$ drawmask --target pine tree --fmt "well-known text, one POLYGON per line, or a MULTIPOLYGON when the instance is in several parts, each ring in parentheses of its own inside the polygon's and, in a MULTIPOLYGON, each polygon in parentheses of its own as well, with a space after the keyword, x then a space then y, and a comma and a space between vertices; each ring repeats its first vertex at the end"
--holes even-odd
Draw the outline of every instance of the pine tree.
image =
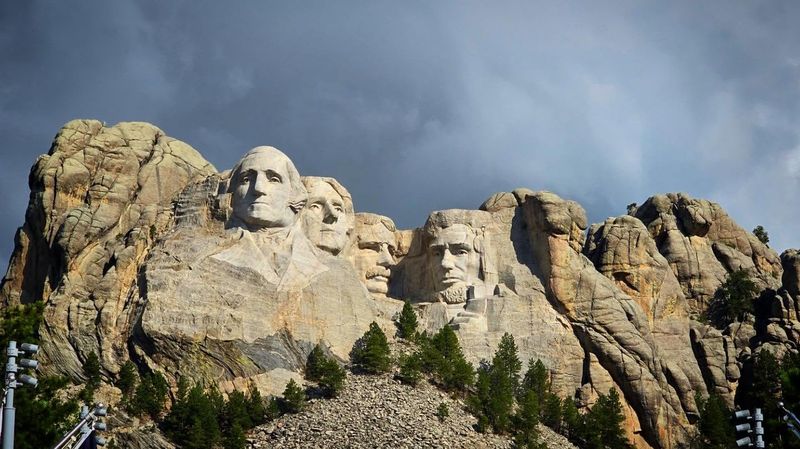
POLYGON ((522 391, 534 390, 539 398, 544 398, 546 392, 550 391, 550 387, 549 372, 540 359, 535 361, 529 360, 528 368, 524 376, 522 383, 522 391))
POLYGON ((157 372, 153 372, 143 376, 137 388, 131 404, 132 411, 137 414, 147 414, 153 419, 157 419, 164 408, 164 404, 167 398, 167 394, 169 390, 169 386, 161 374, 157 372))
POLYGON ((547 390, 541 404, 541 422, 545 425, 558 432, 561 427, 563 414, 561 401, 558 396, 547 390))
POLYGON ((351 360, 355 368, 363 373, 375 374, 388 371, 391 367, 390 350, 386 336, 376 322, 372 322, 368 331, 355 343, 351 353, 351 360))
POLYGON ((346 373, 334 359, 326 357, 321 347, 318 343, 308 356, 305 371, 305 376, 308 380, 317 382, 323 396, 330 397, 336 396, 343 389, 346 373))
POLYGON ((219 426, 220 414, 218 400, 213 393, 206 393, 200 385, 195 385, 189 389, 186 380, 180 380, 175 403, 163 420, 162 427, 166 436, 183 449, 204 449, 213 447, 221 442, 222 434, 219 426))
POLYGON ((237 421, 233 426, 227 434, 224 439, 223 447, 226 449, 245 449, 247 440, 245 434, 244 429, 237 421))
POLYGON ((135 365, 129 360, 121 368, 116 385, 122 392, 123 396, 123 400, 129 400, 134 391, 138 377, 135 365))
POLYGON ((539 412, 540 400, 535 391, 529 388, 520 398, 517 409, 512 421, 514 437, 514 442, 516 447, 533 449, 546 449, 545 445, 539 442, 539 432, 537 427, 539 422, 539 412))
POLYGON ((265 417, 267 421, 276 420, 281 414, 280 406, 280 402, 276 397, 271 397, 266 401, 265 413, 265 417))
POLYGON ((506 332, 501 338, 498 348, 494 356, 492 363, 493 367, 500 367, 508 376, 515 392, 519 385, 519 374, 522 368, 522 363, 518 356, 518 352, 513 335, 506 332))
POLYGON ((396 324, 398 329, 397 333, 398 337, 407 340, 415 340, 417 336, 417 327, 418 325, 417 316, 410 302, 406 301, 400 314, 396 324))
POLYGON ((305 399, 306 397, 305 392, 292 378, 287 385, 283 393, 282 409, 284 413, 297 413, 302 410, 305 404, 305 399))
POLYGON ((414 353, 400 358, 400 371, 395 377, 403 383, 409 385, 416 386, 421 377, 421 361, 420 354, 414 353))
POLYGON ((79 403, 74 399, 66 397, 62 392, 69 384, 68 379, 63 377, 41 376, 37 388, 22 387, 16 390, 16 426, 15 449, 39 449, 54 446, 65 433, 73 426, 79 410, 79 403))
POLYGON ((563 424, 561 428, 561 433, 567 436, 569 440, 577 444, 578 443, 584 441, 584 426, 583 417, 578 411, 574 398, 567 396, 562 400, 562 420, 563 424))
POLYGON ((246 403, 247 412, 253 425, 259 425, 267 421, 267 410, 263 399, 259 391, 253 383, 249 387, 246 403))
POLYGON ((421 354, 421 364, 423 371, 434 374, 437 379, 444 388, 450 390, 465 390, 470 386, 474 384, 475 372, 471 364, 467 362, 454 331, 448 326, 443 326, 431 340, 420 339, 422 347, 421 354))
MULTIPOLYGON (((800 353, 790 353, 785 356, 781 362, 780 378, 782 397, 785 407, 796 414, 800 413, 800 353)), ((793 436, 785 426, 780 429, 783 442, 786 449, 790 448, 795 449, 800 448, 800 441, 793 439, 794 435, 793 436)))
POLYGON ((713 393, 704 401, 699 394, 695 397, 699 413, 698 427, 699 445, 702 449, 726 449, 731 447, 735 447, 735 432, 730 422, 731 411, 727 407, 721 397, 713 393))
POLYGON ((80 399, 84 402, 89 404, 93 404, 94 394, 98 387, 99 388, 101 381, 101 367, 96 353, 92 352, 87 357, 83 365, 83 373, 87 380, 83 389, 79 394, 80 399))
POLYGON ((753 229, 753 233, 758 239, 762 243, 766 245, 768 244, 769 240, 768 234, 767 232, 762 225, 758 225, 753 229))
POLYGON ((490 428, 496 433, 504 433, 509 430, 514 402, 514 391, 510 375, 503 365, 494 366, 489 364, 483 364, 478 370, 478 380, 476 384, 477 393, 467 401, 472 413, 479 418, 478 430, 484 432, 490 428))
POLYGON ((619 449, 633 449, 633 445, 627 440, 622 425, 624 421, 620 399, 616 389, 611 388, 608 395, 600 395, 597 401, 585 417, 586 435, 586 447, 592 449, 618 448, 619 449))
POLYGON ((707 313, 710 322, 721 329, 735 321, 742 320, 746 314, 753 313, 753 302, 758 292, 756 284, 751 280, 747 271, 743 269, 729 273, 728 274, 725 281, 717 290, 712 301, 709 305, 707 313))
POLYGON ((241 429, 249 429, 253 427, 253 423, 248 412, 247 399, 243 393, 235 390, 228 395, 228 399, 224 404, 222 413, 223 431, 228 431, 238 424, 241 429))
POLYGON ((781 365, 774 355, 766 350, 761 350, 753 359, 752 368, 746 377, 750 379, 749 385, 744 385, 739 402, 745 408, 752 409, 757 407, 762 409, 764 416, 765 440, 769 446, 777 444, 777 436, 784 426, 780 419, 782 415, 778 408, 781 395, 781 365))
POLYGON ((327 359, 320 344, 317 344, 308 355, 305 367, 305 379, 312 381, 319 381, 324 374, 325 367, 327 359))

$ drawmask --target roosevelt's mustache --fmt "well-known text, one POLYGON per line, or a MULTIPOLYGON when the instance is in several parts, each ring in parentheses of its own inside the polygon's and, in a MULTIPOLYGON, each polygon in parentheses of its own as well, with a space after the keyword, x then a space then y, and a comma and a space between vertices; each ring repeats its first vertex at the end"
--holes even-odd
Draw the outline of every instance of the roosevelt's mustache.
POLYGON ((389 269, 385 267, 377 266, 372 268, 367 269, 365 276, 367 280, 368 279, 378 276, 389 278, 391 273, 389 269))

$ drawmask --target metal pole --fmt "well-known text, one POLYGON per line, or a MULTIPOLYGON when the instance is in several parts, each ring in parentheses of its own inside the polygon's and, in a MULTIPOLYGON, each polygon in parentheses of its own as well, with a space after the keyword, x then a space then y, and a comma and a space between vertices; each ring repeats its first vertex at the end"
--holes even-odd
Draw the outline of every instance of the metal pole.
POLYGON ((7 352, 8 359, 6 367, 6 388, 5 403, 3 409, 2 449, 14 449, 14 433, 15 419, 14 396, 14 392, 16 385, 16 374, 17 370, 16 361, 16 357, 18 353, 16 341, 9 341, 7 352))
POLYGON ((757 448, 765 448, 764 435, 764 429, 762 425, 763 420, 763 416, 761 408, 756 408, 754 413, 755 431, 755 435, 756 439, 755 446, 757 448))

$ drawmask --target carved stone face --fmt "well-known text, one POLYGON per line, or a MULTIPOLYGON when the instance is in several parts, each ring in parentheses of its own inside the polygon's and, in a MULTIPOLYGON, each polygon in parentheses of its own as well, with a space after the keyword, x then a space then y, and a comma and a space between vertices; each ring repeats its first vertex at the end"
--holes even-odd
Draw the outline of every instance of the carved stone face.
MULTIPOLYGON (((388 228, 384 221, 378 220, 372 223, 365 223, 357 220, 355 229, 356 235, 356 247, 353 255, 353 259, 356 270, 359 274, 362 282, 373 295, 386 296, 388 292, 388 285, 391 275, 390 269, 396 262, 394 255, 396 248, 396 241, 394 231, 388 228)), ((392 223, 387 219, 386 223, 392 223)), ((393 228, 393 224, 389 225, 393 228)))
POLYGON ((275 228, 285 228, 294 223, 296 216, 291 204, 298 191, 293 183, 299 184, 299 176, 290 160, 278 150, 271 147, 257 147, 246 154, 232 174, 231 185, 233 215, 251 231, 258 231, 275 228))
POLYGON ((439 292, 453 288, 462 289, 469 285, 480 282, 480 254, 474 248, 475 233, 469 226, 461 224, 455 224, 446 228, 438 228, 428 249, 433 272, 434 288, 439 292))
POLYGON ((310 241, 319 248, 334 255, 338 254, 347 246, 353 227, 353 216, 352 203, 349 198, 345 198, 334 188, 332 184, 323 178, 305 177, 303 181, 308 193, 308 200, 302 212, 304 229, 310 241))

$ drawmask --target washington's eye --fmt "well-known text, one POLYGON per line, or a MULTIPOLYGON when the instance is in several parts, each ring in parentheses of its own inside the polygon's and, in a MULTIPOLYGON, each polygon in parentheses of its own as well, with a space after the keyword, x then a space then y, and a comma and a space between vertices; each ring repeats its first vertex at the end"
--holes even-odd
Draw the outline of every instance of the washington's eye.
POLYGON ((282 180, 279 176, 275 175, 269 176, 269 181, 275 183, 281 183, 282 181, 282 180))
POLYGON ((239 182, 242 183, 246 183, 250 180, 248 175, 242 175, 241 177, 240 175, 239 182))

